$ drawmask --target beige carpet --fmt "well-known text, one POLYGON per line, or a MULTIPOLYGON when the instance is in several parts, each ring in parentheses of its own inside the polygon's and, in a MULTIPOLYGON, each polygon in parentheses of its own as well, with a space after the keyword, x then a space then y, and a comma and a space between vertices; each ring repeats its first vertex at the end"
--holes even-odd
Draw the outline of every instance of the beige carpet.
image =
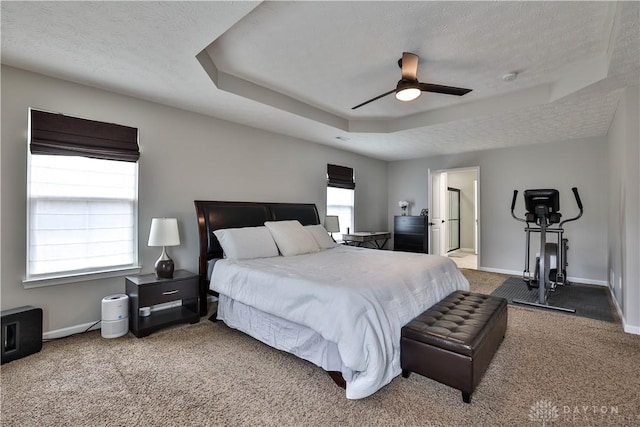
POLYGON ((477 255, 471 252, 460 250, 455 251, 451 252, 446 255, 453 260, 460 269, 477 269, 477 255))
MULTIPOLYGON (((398 378, 369 398, 350 402, 322 370, 292 356, 272 349, 241 333, 229 329, 221 323, 202 322, 164 330, 142 339, 129 336, 112 340, 102 339, 98 331, 47 343, 41 352, 1 366, 2 391, 1 426, 121 426, 294 425, 298 426, 491 425, 640 425, 640 337, 623 333, 620 325, 510 305, 507 335, 469 405, 462 402, 460 392, 415 374, 408 379, 398 378)), ((507 276, 464 269, 475 291, 490 293, 507 276)))

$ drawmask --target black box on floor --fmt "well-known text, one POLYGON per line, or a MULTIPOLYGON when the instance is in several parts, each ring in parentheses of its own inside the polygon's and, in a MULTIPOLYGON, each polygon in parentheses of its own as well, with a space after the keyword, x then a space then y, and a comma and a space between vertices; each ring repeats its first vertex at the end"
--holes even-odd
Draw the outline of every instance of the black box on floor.
POLYGON ((23 357, 40 351, 42 347, 42 328, 43 312, 41 308, 37 308, 30 306, 24 306, 22 307, 1 311, 1 363, 3 364, 23 357))

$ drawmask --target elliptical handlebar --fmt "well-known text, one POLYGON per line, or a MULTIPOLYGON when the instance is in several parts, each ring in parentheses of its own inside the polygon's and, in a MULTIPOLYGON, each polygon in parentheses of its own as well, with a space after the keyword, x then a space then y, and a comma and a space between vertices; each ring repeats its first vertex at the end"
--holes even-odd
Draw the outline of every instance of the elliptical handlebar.
MULTIPOLYGON (((575 217, 564 220, 559 223, 559 227, 568 222, 574 221, 580 218, 583 214, 583 206, 577 187, 573 187, 572 190, 577 205, 579 209, 579 214, 575 217)), ((513 218, 521 222, 529 223, 524 219, 520 218, 515 215, 514 211, 517 200, 518 190, 514 190, 513 195, 511 206, 511 214, 513 218)))
POLYGON ((526 223, 527 221, 521 218, 517 217, 514 213, 514 211, 517 199, 518 191, 519 190, 514 190, 513 195, 513 197, 511 207, 511 214, 513 218, 519 221, 524 222, 526 223))
POLYGON ((574 194, 576 202, 578 206, 581 211, 583 210, 583 206, 579 195, 577 187, 573 187, 572 190, 574 194))
POLYGON ((559 226, 562 227, 563 224, 569 222, 574 221, 580 218, 583 214, 583 205, 580 198, 577 187, 573 187, 572 190, 576 203, 579 208, 579 213, 576 217, 567 219, 560 222, 559 226))

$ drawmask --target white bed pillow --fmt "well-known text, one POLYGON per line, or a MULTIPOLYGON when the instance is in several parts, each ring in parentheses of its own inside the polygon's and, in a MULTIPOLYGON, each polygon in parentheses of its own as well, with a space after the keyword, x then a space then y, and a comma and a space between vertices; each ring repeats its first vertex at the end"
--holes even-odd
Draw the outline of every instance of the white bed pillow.
POLYGON ((280 251, 283 256, 290 256, 320 251, 319 247, 315 240, 307 230, 296 220, 290 221, 271 221, 265 222, 265 226, 268 228, 280 251))
POLYGON ((214 233, 220 244, 227 259, 247 259, 271 257, 279 256, 278 249, 270 232, 265 226, 259 226, 257 227, 252 227, 221 229, 215 230, 214 233))
POLYGON ((337 244, 329 235, 326 229, 320 224, 315 225, 308 225, 304 227, 312 236, 320 248, 321 249, 328 249, 337 246, 337 244))

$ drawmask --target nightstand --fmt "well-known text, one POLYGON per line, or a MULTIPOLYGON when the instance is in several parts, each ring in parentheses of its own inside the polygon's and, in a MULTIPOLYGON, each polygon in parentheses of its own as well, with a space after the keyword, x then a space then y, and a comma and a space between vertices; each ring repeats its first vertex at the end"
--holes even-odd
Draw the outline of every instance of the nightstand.
POLYGON ((129 297, 129 321, 130 331, 137 337, 143 337, 166 326, 181 323, 197 323, 200 319, 198 306, 199 286, 199 276, 186 270, 176 270, 172 279, 157 278, 154 274, 138 275, 126 277, 126 292, 129 297), (182 305, 160 310, 152 310, 148 316, 140 316, 139 308, 181 301, 182 305))

